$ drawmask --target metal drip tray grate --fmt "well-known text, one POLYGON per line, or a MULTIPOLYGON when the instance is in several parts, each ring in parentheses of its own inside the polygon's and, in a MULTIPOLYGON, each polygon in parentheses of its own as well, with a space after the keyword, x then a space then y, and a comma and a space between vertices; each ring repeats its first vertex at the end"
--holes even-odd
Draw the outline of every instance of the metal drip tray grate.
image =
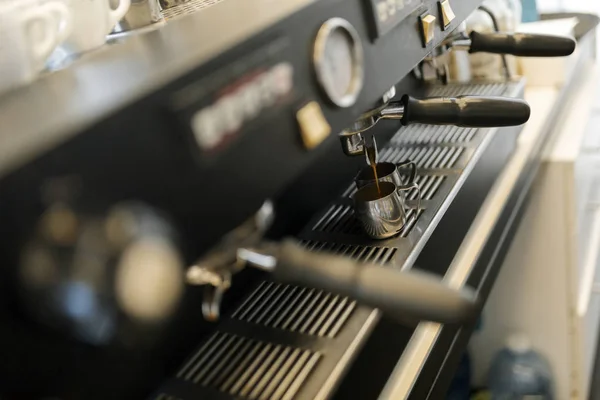
MULTIPOLYGON (((352 235, 365 236, 359 221, 354 216, 353 206, 341 204, 331 206, 327 213, 314 226, 312 230, 331 233, 340 233, 352 235)), ((423 209, 416 215, 416 209, 409 209, 407 212, 407 221, 398 237, 407 237, 423 212, 423 209)))
MULTIPOLYGON (((232 315, 233 319, 303 334, 334 338, 340 330, 356 306, 355 301, 346 297, 334 295, 324 291, 292 285, 285 285, 272 282, 263 281, 250 296, 232 315)), ((384 264, 390 261, 396 252, 396 248, 336 244, 313 241, 303 241, 304 247, 314 251, 321 251, 348 256, 359 261, 384 264)))
POLYGON ((358 221, 355 220, 353 210, 350 205, 333 205, 320 221, 313 227, 313 231, 332 232, 340 232, 357 235, 362 234, 362 231, 358 221))
MULTIPOLYGON (((421 196, 421 200, 431 200, 436 195, 438 190, 446 178, 444 176, 428 175, 422 175, 417 177, 416 181, 420 188, 421 196)), ((412 200, 416 200, 418 193, 416 189, 412 189, 408 194, 407 199, 412 200)))
POLYGON ((355 307, 355 302, 345 297, 335 295, 319 290, 291 285, 283 285, 271 282, 262 282, 248 300, 231 318, 247 322, 298 333, 323 337, 335 337, 355 307))
POLYGON ((416 124, 408 127, 403 130, 397 135, 392 138, 390 142, 395 145, 407 144, 462 143, 470 142, 479 129, 469 128, 462 128, 451 126, 437 126, 416 124))
POLYGON ((309 240, 300 242, 307 248, 312 251, 322 251, 349 257, 358 261, 365 262, 383 264, 390 262, 396 252, 396 248, 387 247, 371 246, 351 245, 332 243, 328 243, 309 240))
MULTIPOLYGON (((431 200, 435 195, 442 184, 445 181, 446 177, 442 175, 417 175, 415 181, 419 186, 421 193, 421 200, 431 200)), ((351 198, 357 191, 356 185, 353 182, 343 194, 342 197, 347 197, 351 198)), ((406 196, 406 200, 417 200, 418 191, 415 189, 411 189, 406 196)))
POLYGON ((435 97, 453 97, 463 95, 494 96, 501 96, 505 95, 508 85, 504 82, 491 83, 489 82, 479 82, 481 83, 461 84, 437 85, 431 87, 428 92, 428 96, 435 97))
POLYGON ((464 150, 462 147, 455 147, 437 146, 433 147, 421 146, 409 147, 389 147, 380 151, 379 156, 379 162, 385 162, 399 163, 408 160, 412 160, 421 168, 425 168, 430 169, 434 168, 439 169, 448 169, 453 167, 464 150))
POLYGON ((164 18, 168 20, 196 12, 213 5, 224 0, 190 0, 186 2, 172 7, 166 8, 162 11, 164 18))
POLYGON ((277 345, 222 332, 216 332, 211 336, 177 375, 178 378, 203 386, 210 387, 239 398, 252 399, 292 399, 304 381, 317 363, 321 353, 289 346, 277 345))

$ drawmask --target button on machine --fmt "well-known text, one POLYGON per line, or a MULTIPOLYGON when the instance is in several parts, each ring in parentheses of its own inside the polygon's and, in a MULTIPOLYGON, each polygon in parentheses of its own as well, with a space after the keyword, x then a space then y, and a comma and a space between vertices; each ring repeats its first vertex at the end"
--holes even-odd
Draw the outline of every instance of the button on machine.
POLYGON ((442 28, 444 31, 455 18, 455 15, 450 3, 450 0, 439 1, 438 3, 442 25, 442 28))
POLYGON ((435 25, 436 17, 430 14, 425 14, 420 17, 421 33, 423 41, 423 46, 426 47, 434 38, 434 29, 435 25))
POLYGON ((320 106, 317 102, 313 101, 305 105, 295 114, 298 122, 303 143, 306 149, 312 149, 317 146, 331 134, 331 128, 323 114, 320 106))

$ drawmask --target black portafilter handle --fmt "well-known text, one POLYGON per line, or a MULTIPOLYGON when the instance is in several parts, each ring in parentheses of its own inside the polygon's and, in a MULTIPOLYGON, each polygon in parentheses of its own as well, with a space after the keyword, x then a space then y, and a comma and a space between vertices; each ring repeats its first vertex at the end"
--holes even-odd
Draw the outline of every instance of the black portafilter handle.
POLYGON ((474 318, 478 307, 475 293, 469 289, 456 290, 447 286, 437 277, 427 273, 414 271, 403 272, 396 269, 375 264, 361 263, 345 257, 309 252, 292 241, 288 240, 278 245, 276 266, 273 271, 274 279, 285 282, 300 284, 322 289, 353 298, 363 304, 379 309, 387 315, 401 320, 407 317, 443 323, 461 323, 474 318))
POLYGON ((576 42, 572 38, 559 36, 534 34, 520 33, 506 34, 508 33, 481 33, 474 31, 470 34, 471 43, 469 51, 471 53, 483 52, 499 54, 507 54, 524 57, 558 57, 571 55, 576 47, 576 42))
POLYGON ((530 107, 524 100, 511 98, 480 96, 460 96, 452 98, 431 98, 420 100, 406 95, 400 100, 404 107, 404 112, 401 122, 404 126, 413 123, 418 123, 438 125, 453 125, 461 127, 492 127, 515 126, 523 124, 528 121, 530 114, 530 107))

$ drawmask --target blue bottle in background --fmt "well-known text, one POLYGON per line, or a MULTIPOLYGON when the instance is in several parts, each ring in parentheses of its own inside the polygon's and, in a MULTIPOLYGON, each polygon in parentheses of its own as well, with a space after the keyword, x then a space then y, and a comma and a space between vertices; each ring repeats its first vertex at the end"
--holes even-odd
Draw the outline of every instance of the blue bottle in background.
POLYGON ((531 348, 531 344, 526 335, 516 334, 509 337, 504 348, 497 353, 492 363, 489 373, 489 387, 492 400, 525 400, 529 399, 544 400, 554 400, 554 387, 551 369, 546 359, 540 354, 531 348))
POLYGON ((537 8, 536 0, 521 0, 522 8, 522 22, 533 22, 539 20, 539 14, 537 8))

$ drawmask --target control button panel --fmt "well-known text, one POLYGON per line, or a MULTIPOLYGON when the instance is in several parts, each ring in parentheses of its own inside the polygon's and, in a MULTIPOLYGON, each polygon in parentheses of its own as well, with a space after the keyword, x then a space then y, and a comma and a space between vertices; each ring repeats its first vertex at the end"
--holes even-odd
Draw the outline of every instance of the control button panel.
POLYGON ((438 2, 439 11, 442 24, 442 28, 444 31, 455 18, 455 15, 453 11, 449 0, 446 0, 438 2))
POLYGON ((436 17, 430 14, 425 14, 420 16, 420 21, 421 33, 423 42, 423 46, 426 47, 429 43, 433 41, 434 38, 436 17))
POLYGON ((300 130, 303 143, 306 149, 313 149, 325 140, 331 132, 331 128, 323 114, 319 103, 312 101, 307 104, 297 111, 296 117, 300 130))

